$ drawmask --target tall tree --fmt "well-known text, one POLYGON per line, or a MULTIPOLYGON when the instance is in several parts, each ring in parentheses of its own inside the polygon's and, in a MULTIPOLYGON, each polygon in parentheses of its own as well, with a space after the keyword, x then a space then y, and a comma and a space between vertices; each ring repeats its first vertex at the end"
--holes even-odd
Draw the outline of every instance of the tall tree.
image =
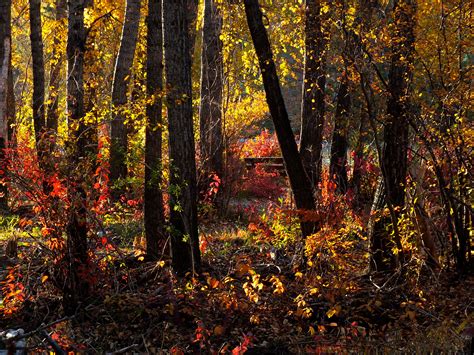
POLYGON ((9 143, 12 147, 16 146, 15 122, 16 120, 16 104, 15 99, 14 84, 13 67, 11 61, 12 61, 10 52, 10 60, 8 78, 8 83, 7 106, 7 121, 8 127, 7 127, 9 143))
POLYGON ((37 150, 41 166, 43 162, 44 152, 42 141, 45 130, 45 74, 43 50, 42 28, 41 11, 41 0, 29 0, 30 16, 30 32, 31 48, 33 67, 33 102, 32 106, 33 110, 33 119, 37 150))
POLYGON ((199 0, 187 0, 187 11, 188 29, 190 38, 189 40, 190 44, 189 46, 191 58, 191 62, 193 60, 193 56, 195 47, 197 31, 196 30, 196 23, 198 12, 199 4, 199 0))
POLYGON ((354 161, 352 174, 352 178, 350 183, 355 195, 355 202, 360 205, 364 197, 373 198, 372 196, 364 196, 363 189, 363 176, 366 174, 363 168, 364 154, 364 147, 367 143, 368 129, 368 122, 375 121, 377 108, 374 101, 373 91, 368 87, 371 79, 374 75, 371 71, 371 61, 364 53, 364 43, 361 39, 367 37, 372 30, 373 26, 373 18, 379 6, 378 0, 358 0, 357 3, 356 15, 352 26, 358 35, 348 26, 344 25, 344 30, 346 37, 346 44, 349 50, 349 60, 360 74, 360 86, 362 90, 366 108, 361 110, 357 139, 354 150, 354 161))
POLYGON ((349 119, 348 121, 351 101, 348 89, 348 79, 346 73, 343 73, 337 95, 337 99, 335 115, 335 124, 331 146, 330 163, 330 177, 334 179, 337 187, 337 191, 343 194, 347 192, 348 183, 347 170, 348 128, 349 119))
POLYGON ((161 191, 162 163, 162 121, 163 61, 162 5, 162 0, 149 0, 148 5, 147 32, 147 94, 151 101, 147 105, 146 111, 147 117, 145 152, 145 181, 144 204, 144 216, 147 256, 151 259, 155 259, 159 256, 160 248, 163 249, 165 241, 164 234, 164 220, 163 199, 161 191))
POLYGON ((201 91, 200 110, 199 114, 200 118, 200 149, 203 172, 205 183, 207 184, 207 177, 212 173, 216 173, 221 179, 223 172, 223 146, 222 123, 222 105, 223 83, 223 63, 222 44, 220 37, 222 26, 222 18, 219 9, 213 0, 205 0, 204 5, 204 19, 202 41, 201 74, 201 91))
POLYGON ((379 271, 392 270, 401 264, 403 257, 397 223, 399 212, 404 206, 407 168, 407 157, 409 129, 409 109, 410 85, 413 63, 416 17, 416 5, 415 0, 398 0, 394 2, 392 44, 388 88, 387 110, 384 125, 383 145, 381 155, 381 163, 382 177, 374 201, 372 209, 372 216, 381 211, 388 205, 391 217, 377 216, 372 219, 369 225, 369 230, 371 261, 371 269, 379 271), (395 247, 399 252, 392 252, 395 247))
POLYGON ((170 222, 172 227, 171 244, 172 260, 173 266, 179 275, 190 271, 198 271, 200 267, 200 255, 198 234, 196 169, 193 124, 191 71, 191 61, 188 16, 186 0, 163 0, 165 64, 165 71, 167 87, 167 101, 168 115, 170 174, 170 222))
POLYGON ((322 136, 324 125, 325 101, 325 88, 326 82, 325 69, 326 47, 325 31, 323 30, 322 11, 322 0, 306 0, 305 9, 305 40, 304 71, 302 99, 300 146, 300 152, 305 169, 315 189, 317 189, 320 180, 322 159, 322 136))
MULTIPOLYGON (((257 0, 246 0, 244 1, 247 20, 253 42, 257 55, 262 75, 266 98, 273 121, 292 191, 294 195, 296 207, 300 210, 305 211, 315 210, 315 202, 312 190, 311 182, 305 172, 298 150, 287 112, 282 94, 270 44, 266 30, 263 23, 263 16, 257 0)), ((301 224, 302 232, 303 236, 305 237, 315 232, 315 227, 314 223, 303 220, 301 224)))
POLYGON ((67 49, 67 104, 69 137, 71 153, 71 166, 76 167, 76 171, 70 176, 69 190, 68 192, 71 203, 67 231, 67 264, 69 268, 63 298, 63 305, 65 312, 71 314, 75 312, 80 302, 85 302, 89 294, 89 284, 84 274, 88 265, 87 224, 86 196, 82 187, 83 173, 78 166, 85 158, 87 151, 87 133, 84 121, 84 84, 83 77, 85 42, 84 14, 85 0, 68 1, 68 26, 67 49))
POLYGON ((125 124, 126 116, 123 111, 124 107, 127 103, 127 93, 131 70, 133 63, 137 40, 140 15, 140 6, 141 0, 127 0, 125 18, 123 26, 119 52, 117 57, 113 81, 112 94, 113 118, 111 124, 110 172, 110 180, 113 185, 119 179, 127 178, 127 168, 126 161, 128 140, 127 133, 127 128, 125 124))
MULTIPOLYGON (((59 110, 58 112, 59 100, 59 87, 61 83, 61 79, 62 57, 63 55, 60 49, 61 42, 60 31, 57 29, 54 36, 50 73, 49 88, 49 95, 47 111, 47 128, 52 134, 53 140, 58 128, 59 110)), ((56 0, 55 7, 56 12, 55 19, 58 23, 62 21, 66 18, 66 0, 56 0)))
MULTIPOLYGON (((8 96, 9 92, 8 87, 8 81, 11 63, 11 0, 5 0, 0 3, 0 169, 0 180, 4 180, 6 176, 7 169, 4 154, 4 148, 6 148, 8 143, 8 96)), ((4 181, 0 182, 0 210, 7 211, 8 209, 7 187, 4 181)))

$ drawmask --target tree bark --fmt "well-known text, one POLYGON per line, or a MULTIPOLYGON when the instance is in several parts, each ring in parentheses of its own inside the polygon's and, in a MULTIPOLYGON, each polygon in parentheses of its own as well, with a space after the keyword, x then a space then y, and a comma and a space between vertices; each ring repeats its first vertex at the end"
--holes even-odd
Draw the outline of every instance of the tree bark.
POLYGON ((4 212, 8 211, 8 191, 5 179, 7 174, 8 166, 7 160, 5 158, 4 150, 8 145, 8 95, 9 97, 8 82, 9 74, 11 70, 11 0, 5 0, 0 3, 0 181, 0 210, 4 212))
MULTIPOLYGON (((363 190, 363 175, 366 173, 363 171, 364 151, 364 146, 367 144, 369 132, 367 123, 370 121, 375 121, 376 116, 374 98, 366 84, 371 81, 373 74, 370 70, 370 63, 365 60, 359 62, 361 76, 361 80, 360 84, 363 92, 366 105, 366 111, 361 111, 359 124, 357 141, 354 150, 354 163, 352 177, 350 184, 355 196, 354 200, 357 207, 362 207, 366 201, 373 201, 374 195, 363 190)), ((366 37, 368 32, 372 30, 374 13, 376 13, 379 6, 378 0, 358 0, 355 20, 353 25, 359 34, 360 39, 366 37)), ((364 58, 363 50, 359 41, 355 39, 352 33, 349 33, 347 41, 349 44, 354 58, 364 58)))
POLYGON ((338 90, 335 117, 335 124, 331 147, 330 170, 330 178, 333 179, 337 186, 337 191, 343 195, 347 192, 348 185, 347 168, 348 130, 349 116, 351 101, 348 89, 348 80, 346 74, 344 73, 338 90))
POLYGON ((351 182, 350 183, 351 187, 354 191, 356 204, 361 207, 362 199, 362 180, 364 173, 362 167, 362 163, 364 156, 364 146, 366 142, 366 133, 367 113, 361 111, 360 118, 357 140, 354 150, 354 159, 351 182))
POLYGON ((31 48, 33 67, 33 102, 32 106, 33 110, 33 118, 36 142, 37 152, 40 159, 40 165, 42 159, 43 151, 41 142, 45 127, 45 107, 44 103, 45 95, 45 76, 43 50, 42 28, 41 13, 41 0, 29 0, 30 12, 30 32, 31 48))
POLYGON ((222 24, 222 19, 220 11, 213 0, 205 0, 204 7, 203 42, 202 48, 201 71, 201 91, 200 110, 199 114, 200 118, 200 145, 201 161, 205 185, 208 186, 210 174, 215 173, 222 179, 223 173, 223 145, 222 122, 222 101, 223 79, 223 66, 222 43, 220 39, 222 24))
MULTIPOLYGON (((311 182, 305 172, 291 127, 281 90, 270 44, 266 30, 263 23, 261 10, 259 6, 258 0, 244 0, 247 19, 248 24, 261 69, 266 96, 267 101, 274 125, 292 190, 294 196, 297 209, 301 211, 310 211, 315 210, 315 202, 311 185, 311 182)), ((301 224, 303 238, 315 232, 316 228, 314 223, 307 221, 303 218, 301 224)))
POLYGON ((400 249, 401 242, 396 225, 400 210, 405 206, 405 186, 406 186, 409 114, 409 83, 411 79, 414 49, 414 29, 416 22, 416 5, 414 0, 399 0, 394 2, 394 27, 388 89, 387 113, 384 128, 384 142, 381 160, 382 178, 378 189, 380 193, 375 198, 372 214, 388 205, 391 212, 390 218, 382 216, 370 231, 371 270, 389 271, 400 265, 403 257, 402 250, 397 253, 392 252, 394 248, 400 249), (395 231, 391 237, 390 229, 395 231), (391 227, 387 226, 391 223, 391 227))
MULTIPOLYGON (((131 70, 133 64, 134 56, 137 40, 140 15, 140 0, 127 0, 125 18, 122 30, 122 35, 119 52, 117 57, 114 75, 112 91, 112 109, 111 136, 110 159, 110 181, 112 185, 119 180, 127 177, 127 166, 126 162, 128 141, 126 123, 126 115, 123 111, 124 107, 127 103, 127 93, 131 70)), ((118 194, 121 192, 119 188, 118 194)))
MULTIPOLYGON (((59 89, 61 82, 61 72, 63 56, 60 48, 61 41, 59 28, 57 29, 53 41, 53 46, 49 86, 49 103, 47 109, 47 127, 51 134, 51 138, 54 139, 58 129, 58 125, 59 113, 58 109, 59 105, 59 89)), ((67 16, 66 11, 66 0, 56 0, 56 22, 60 22, 67 16)), ((53 143, 50 148, 54 147, 53 143)))
POLYGON ((200 257, 197 215, 197 194, 195 153, 193 123, 190 43, 187 4, 187 0, 163 0, 165 59, 165 68, 167 87, 168 126, 169 134, 170 184, 170 221, 172 228, 171 243, 172 261, 173 267, 178 274, 182 275, 189 271, 199 272, 201 262, 200 257))
MULTIPOLYGON (((84 85, 83 76, 85 41, 84 14, 84 0, 68 1, 68 27, 67 50, 67 104, 69 137, 71 153, 71 166, 76 167, 85 157, 87 149, 86 127, 83 121, 84 113, 84 85)), ((81 184, 83 178, 79 172, 78 176, 72 176, 70 179, 68 195, 71 202, 69 214, 69 221, 67 229, 67 258, 68 272, 63 297, 63 306, 66 313, 71 314, 75 313, 80 303, 85 302, 90 292, 89 283, 84 276, 88 263, 87 233, 88 229, 86 220, 87 214, 85 203, 86 196, 81 184)))
POLYGON ((325 92, 326 78, 325 74, 326 43, 325 34, 323 30, 321 10, 321 0, 306 0, 305 11, 306 15, 305 22, 305 54, 304 59, 305 63, 303 83, 301 123, 300 144, 300 152, 306 172, 316 190, 320 181, 322 162, 322 136, 324 125, 325 103, 325 92))
POLYGON ((160 252, 165 248, 163 198, 161 193, 162 173, 162 117, 163 69, 163 44, 162 21, 162 0, 149 0, 148 7, 147 30, 147 94, 151 101, 146 107, 147 118, 145 152, 145 180, 144 203, 144 217, 147 257, 153 260, 158 258, 160 252))
POLYGON ((14 81, 12 64, 11 53, 10 54, 10 60, 8 76, 7 111, 7 133, 10 147, 16 147, 16 130, 15 126, 16 122, 16 108, 14 86, 14 81))

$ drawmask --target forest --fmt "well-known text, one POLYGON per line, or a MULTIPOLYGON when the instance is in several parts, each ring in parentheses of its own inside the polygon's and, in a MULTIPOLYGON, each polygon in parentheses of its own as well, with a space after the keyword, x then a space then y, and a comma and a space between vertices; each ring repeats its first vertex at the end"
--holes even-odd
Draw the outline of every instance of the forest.
POLYGON ((53 353, 249 354, 362 353, 474 353, 474 2, 464 0, 0 0, 0 354, 53 353))

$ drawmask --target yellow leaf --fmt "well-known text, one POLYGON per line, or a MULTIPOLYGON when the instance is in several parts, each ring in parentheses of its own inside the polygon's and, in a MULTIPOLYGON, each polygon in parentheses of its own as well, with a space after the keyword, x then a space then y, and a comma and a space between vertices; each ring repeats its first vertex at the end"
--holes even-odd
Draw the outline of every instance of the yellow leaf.
POLYGON ((327 312, 328 319, 329 318, 330 318, 334 316, 335 315, 339 314, 340 310, 341 312, 341 306, 339 305, 337 305, 335 306, 327 312))
POLYGON ((43 275, 41 278, 41 282, 44 283, 46 282, 49 277, 47 275, 43 275))
POLYGON ((327 313, 326 312, 328 318, 329 318, 333 317, 336 313, 337 312, 335 308, 330 309, 327 313))
POLYGON ((258 315, 252 315, 250 318, 250 322, 253 324, 258 324, 260 323, 260 319, 258 315))

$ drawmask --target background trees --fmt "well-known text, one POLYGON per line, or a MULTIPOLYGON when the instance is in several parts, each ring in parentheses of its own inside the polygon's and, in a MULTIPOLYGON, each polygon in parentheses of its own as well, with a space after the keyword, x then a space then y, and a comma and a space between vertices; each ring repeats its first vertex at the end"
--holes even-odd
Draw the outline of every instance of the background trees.
POLYGON ((41 0, 32 0, 29 2, 30 6, 30 33, 31 47, 33 66, 33 103, 32 107, 33 111, 33 119, 38 153, 42 150, 40 147, 40 143, 42 136, 45 132, 45 74, 43 48, 42 30, 41 13, 41 0))
MULTIPOLYGON (((282 95, 270 45, 262 19, 262 14, 257 0, 245 0, 245 6, 246 14, 249 27, 260 64, 268 105, 270 110, 291 186, 295 199, 296 207, 303 211, 310 211, 315 209, 315 203, 310 182, 303 167, 297 148, 282 95)), ((311 222, 303 220, 301 225, 303 237, 312 234, 315 230, 315 225, 311 222)))
POLYGON ((200 155, 205 185, 209 185, 209 175, 212 173, 218 174, 219 178, 223 178, 223 157, 224 145, 222 127, 222 100, 224 79, 223 78, 223 62, 222 43, 220 38, 222 25, 222 16, 219 9, 212 0, 207 0, 204 5, 204 12, 202 37, 201 78, 200 106, 199 110, 200 126, 200 155))
POLYGON ((130 0, 126 2, 126 10, 119 51, 115 67, 112 91, 113 118, 111 124, 110 173, 110 178, 112 183, 116 183, 118 179, 124 179, 127 175, 127 137, 128 133, 126 124, 127 120, 124 106, 127 102, 128 97, 127 92, 135 51, 138 33, 138 29, 140 14, 140 0, 130 0))
MULTIPOLYGON (((4 1, 0 6, 0 16, 1 20, 0 25, 0 149, 3 150, 8 145, 8 100, 9 96, 8 83, 11 61, 11 50, 12 46, 11 39, 11 1, 4 1)), ((7 189, 4 183, 0 189, 0 208, 5 211, 8 210, 7 189)), ((2 162, 2 173, 0 176, 5 180, 6 167, 3 153, 0 153, 0 157, 2 162)))
POLYGON ((61 69, 63 66, 64 53, 60 50, 61 40, 60 36, 62 23, 67 16, 66 10, 66 0, 57 0, 55 3, 55 18, 57 26, 53 42, 52 56, 49 79, 49 95, 47 109, 47 126, 49 131, 53 133, 52 137, 54 140, 58 130, 59 112, 59 100, 61 81, 61 69))

